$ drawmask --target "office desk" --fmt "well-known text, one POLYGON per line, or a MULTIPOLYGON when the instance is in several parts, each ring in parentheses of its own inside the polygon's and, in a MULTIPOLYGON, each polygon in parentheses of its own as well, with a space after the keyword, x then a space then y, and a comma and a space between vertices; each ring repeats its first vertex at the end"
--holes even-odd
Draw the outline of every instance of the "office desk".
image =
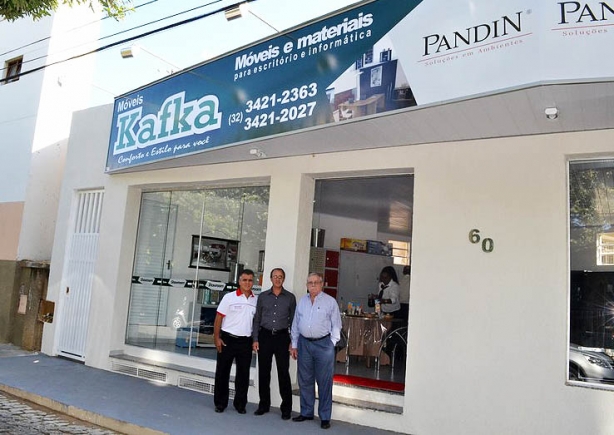
POLYGON ((376 94, 364 100, 359 100, 352 102, 348 102, 339 104, 339 109, 344 113, 348 111, 352 112, 352 118, 375 114, 383 109, 385 101, 384 94, 376 94))
MULTIPOLYGON (((362 316, 354 316, 342 315, 342 326, 348 337, 348 344, 346 348, 341 350, 337 353, 337 361, 349 363, 349 356, 362 356, 366 357, 366 364, 370 368, 371 357, 377 359, 381 343, 392 326, 392 319, 380 319, 376 317, 371 318, 362 316)), ((378 365, 386 365, 390 364, 390 357, 383 351, 378 365)))

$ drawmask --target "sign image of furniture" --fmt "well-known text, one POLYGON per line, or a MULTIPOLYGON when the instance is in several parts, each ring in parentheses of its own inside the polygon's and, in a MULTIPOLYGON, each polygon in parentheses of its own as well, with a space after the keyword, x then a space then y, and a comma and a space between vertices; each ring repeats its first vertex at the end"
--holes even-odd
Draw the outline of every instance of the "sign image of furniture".
POLYGON ((385 109, 385 101, 384 94, 376 94, 363 100, 359 100, 351 102, 347 102, 339 104, 339 108, 343 113, 350 112, 352 114, 351 118, 355 118, 375 114, 385 109))

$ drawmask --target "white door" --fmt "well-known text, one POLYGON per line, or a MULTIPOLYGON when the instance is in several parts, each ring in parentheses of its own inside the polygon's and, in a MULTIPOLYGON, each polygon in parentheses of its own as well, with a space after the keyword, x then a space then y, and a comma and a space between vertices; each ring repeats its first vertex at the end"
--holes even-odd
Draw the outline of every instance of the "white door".
POLYGON ((98 250, 100 219, 102 211, 104 192, 101 190, 78 192, 73 213, 74 218, 68 243, 63 278, 63 284, 60 296, 60 308, 58 354, 84 362, 87 339, 91 292, 98 250))

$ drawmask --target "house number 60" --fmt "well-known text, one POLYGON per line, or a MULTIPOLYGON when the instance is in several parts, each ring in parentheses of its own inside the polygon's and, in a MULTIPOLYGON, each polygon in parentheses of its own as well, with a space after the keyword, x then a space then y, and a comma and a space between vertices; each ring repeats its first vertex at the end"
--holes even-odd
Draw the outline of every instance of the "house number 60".
POLYGON ((476 229, 472 229, 469 233, 469 241, 473 244, 477 244, 481 241, 482 248, 483 252, 489 253, 494 250, 494 243, 493 239, 489 238, 484 238, 482 241, 480 234, 480 230, 476 229))

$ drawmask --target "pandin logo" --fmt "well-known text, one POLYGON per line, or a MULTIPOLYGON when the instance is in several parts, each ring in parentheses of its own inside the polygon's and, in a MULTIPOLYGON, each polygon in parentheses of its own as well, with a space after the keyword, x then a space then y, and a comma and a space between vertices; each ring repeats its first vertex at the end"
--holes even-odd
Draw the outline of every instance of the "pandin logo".
POLYGON ((139 282, 142 284, 153 284, 155 280, 153 277, 139 277, 139 282))
POLYGON ((442 34, 434 34, 423 37, 424 43, 424 52, 423 56, 427 56, 460 48, 464 48, 481 43, 489 39, 494 39, 522 32, 522 16, 523 12, 517 12, 514 17, 504 16, 500 19, 488 23, 484 23, 461 30, 455 31, 448 35, 442 34))
POLYGON ((607 21, 614 16, 614 7, 610 6, 607 2, 599 2, 589 3, 582 3, 574 1, 569 1, 567 2, 559 2, 560 10, 560 20, 559 24, 579 23, 607 21))
POLYGON ((184 279, 170 279, 169 281, 169 285, 173 287, 185 287, 187 281, 184 279))

